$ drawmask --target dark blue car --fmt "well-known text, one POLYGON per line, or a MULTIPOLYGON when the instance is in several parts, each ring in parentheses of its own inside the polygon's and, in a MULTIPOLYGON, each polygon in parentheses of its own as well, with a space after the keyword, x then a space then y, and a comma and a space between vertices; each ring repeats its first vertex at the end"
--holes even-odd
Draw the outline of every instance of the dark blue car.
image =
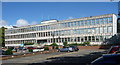
POLYGON ((120 54, 109 54, 105 55, 102 55, 104 56, 100 57, 92 62, 92 65, 120 65, 120 54))

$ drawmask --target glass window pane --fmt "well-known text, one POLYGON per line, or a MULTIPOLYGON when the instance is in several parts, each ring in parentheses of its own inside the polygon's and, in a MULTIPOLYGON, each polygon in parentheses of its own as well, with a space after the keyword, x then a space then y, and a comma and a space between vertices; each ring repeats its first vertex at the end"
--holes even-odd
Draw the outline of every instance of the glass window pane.
POLYGON ((96 25, 99 25, 99 19, 96 19, 96 25))
POLYGON ((96 34, 100 33, 99 32, 99 28, 96 28, 96 34))
POLYGON ((107 27, 108 26, 104 27, 104 33, 107 33, 107 27))
POLYGON ((87 26, 87 20, 85 20, 85 26, 87 26))
POLYGON ((85 34, 87 34, 87 28, 85 28, 85 34))
POLYGON ((74 23, 74 27, 76 27, 76 20, 74 23))
POLYGON ((112 17, 109 17, 109 23, 112 23, 112 17))
POLYGON ((100 18, 100 24, 103 24, 103 18, 100 18))
POLYGON ((110 25, 108 28, 109 33, 112 33, 112 27, 110 25))
POLYGON ((71 22, 71 27, 73 27, 73 22, 71 22))
POLYGON ((91 28, 88 28, 88 34, 91 34, 91 28))
POLYGON ((77 22, 79 28, 80 25, 80 21, 77 22))
POLYGON ((77 29, 77 34, 80 34, 80 29, 77 29))
POLYGON ((81 20, 81 26, 83 26, 83 20, 81 20))
POLYGON ((92 33, 95 34, 95 28, 92 28, 92 33))
POLYGON ((92 25, 95 25, 95 20, 93 18, 92 23, 92 25))
POLYGON ((104 24, 107 24, 107 18, 108 17, 104 18, 104 24))
POLYGON ((100 33, 103 33, 103 27, 100 27, 100 33))
POLYGON ((88 25, 91 25, 91 20, 88 20, 88 25))
POLYGON ((83 29, 81 29, 81 34, 83 34, 83 29))
POLYGON ((70 22, 68 22, 68 27, 70 27, 70 22))

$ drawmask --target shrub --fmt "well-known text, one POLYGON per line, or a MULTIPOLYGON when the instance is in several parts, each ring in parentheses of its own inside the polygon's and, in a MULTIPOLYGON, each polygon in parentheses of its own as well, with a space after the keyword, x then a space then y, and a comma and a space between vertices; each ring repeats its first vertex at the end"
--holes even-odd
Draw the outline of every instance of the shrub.
POLYGON ((57 46, 59 46, 55 43, 54 43, 49 46, 54 46, 52 45, 57 46))
POLYGON ((56 46, 56 49, 58 49, 58 46, 56 46))
POLYGON ((29 52, 33 52, 33 49, 29 49, 29 52))
POLYGON ((86 46, 90 45, 90 42, 89 41, 85 42, 84 41, 83 45, 88 45, 86 46))
POLYGON ((67 41, 63 42, 63 45, 66 46, 67 46, 67 41))
POLYGON ((24 45, 33 45, 35 43, 24 43, 24 45))
POLYGON ((44 51, 45 50, 49 50, 49 47, 45 47, 44 51))
POLYGON ((11 49, 10 48, 5 51, 5 55, 12 55, 13 53, 11 49))

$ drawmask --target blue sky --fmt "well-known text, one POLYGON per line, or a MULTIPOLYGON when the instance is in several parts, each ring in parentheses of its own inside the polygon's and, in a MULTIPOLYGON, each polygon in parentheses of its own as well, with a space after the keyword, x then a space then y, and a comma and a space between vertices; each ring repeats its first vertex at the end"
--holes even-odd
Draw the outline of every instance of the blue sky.
POLYGON ((63 20, 74 18, 78 18, 83 17, 93 16, 107 14, 115 13, 116 15, 118 12, 118 3, 116 2, 3 2, 2 5, 2 19, 9 25, 16 25, 16 22, 19 21, 24 22, 24 21, 28 22, 25 24, 30 24, 34 23, 36 24, 40 24, 41 21, 48 20, 52 19, 63 20))

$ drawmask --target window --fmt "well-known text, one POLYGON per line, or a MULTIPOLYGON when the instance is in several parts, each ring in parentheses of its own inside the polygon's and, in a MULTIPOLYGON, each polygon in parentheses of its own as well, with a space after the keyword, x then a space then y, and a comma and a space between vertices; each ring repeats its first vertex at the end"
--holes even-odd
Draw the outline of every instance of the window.
POLYGON ((77 34, 80 34, 80 29, 77 29, 77 34))
POLYGON ((95 34, 95 28, 92 28, 92 33, 95 34))
POLYGON ((67 23, 65 23, 65 27, 67 27, 67 23))
POLYGON ((87 26, 87 20, 85 20, 85 26, 87 26))
POLYGON ((50 30, 50 25, 48 25, 48 30, 50 30))
POLYGON ((46 25, 46 29, 47 31, 47 27, 46 25))
POLYGON ((70 22, 68 22, 68 27, 70 27, 70 22))
POLYGON ((100 27, 100 33, 103 33, 103 27, 100 27))
POLYGON ((95 25, 95 20, 93 18, 92 23, 92 25, 95 25))
POLYGON ((107 27, 108 26, 104 27, 104 33, 107 33, 107 27))
POLYGON ((103 18, 100 18, 100 24, 103 24, 103 18))
POLYGON ((88 28, 88 34, 91 34, 91 28, 88 28))
POLYGON ((76 27, 76 20, 74 23, 74 27, 76 27))
POLYGON ((73 35, 73 30, 71 30, 71 35, 73 35))
POLYGON ((102 43, 103 39, 103 36, 100 36, 100 40, 102 43))
POLYGON ((96 36, 96 42, 99 42, 99 36, 96 36))
POLYGON ((83 29, 81 29, 81 34, 83 34, 83 29))
POLYGON ((80 25, 80 21, 77 22, 78 28, 80 25))
POLYGON ((40 30, 40 25, 39 27, 39 32, 40 30))
POLYGON ((43 26, 43 30, 45 30, 45 26, 43 26))
POLYGON ((95 36, 92 36, 92 42, 95 42, 95 36))
POLYGON ((68 30, 68 35, 70 35, 70 30, 68 30))
POLYGON ((63 29, 62 31, 62 35, 64 35, 63 29))
POLYGON ((64 23, 62 23, 62 28, 64 28, 64 23))
POLYGON ((59 37, 61 35, 61 31, 59 31, 59 37))
POLYGON ((112 27, 110 25, 108 28, 109 33, 112 33, 112 27))
POLYGON ((74 29, 74 34, 76 34, 76 29, 74 29))
POLYGON ((73 27, 73 22, 71 22, 71 27, 73 27))
POLYGON ((81 20, 81 26, 83 26, 83 20, 81 20))
POLYGON ((109 23, 112 23, 112 17, 109 17, 109 23))
POLYGON ((37 27, 37 32, 38 30, 38 25, 37 27))
POLYGON ((85 34, 87 34, 87 28, 85 28, 85 34))
POLYGON ((91 25, 91 20, 88 20, 88 25, 91 25))
POLYGON ((108 17, 104 18, 104 24, 107 24, 107 18, 108 17))
POLYGON ((96 19, 96 25, 99 25, 99 19, 96 19))
POLYGON ((51 24, 51 31, 53 29, 51 24))
POLYGON ((96 28, 96 34, 100 33, 99 32, 99 28, 96 28))

